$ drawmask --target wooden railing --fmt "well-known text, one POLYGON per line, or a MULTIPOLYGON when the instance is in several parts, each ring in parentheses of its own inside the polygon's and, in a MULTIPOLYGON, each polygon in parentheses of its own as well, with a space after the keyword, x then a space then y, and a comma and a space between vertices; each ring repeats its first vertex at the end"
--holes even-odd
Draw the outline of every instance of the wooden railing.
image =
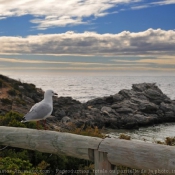
POLYGON ((116 166, 121 165, 132 168, 146 170, 150 172, 162 172, 165 174, 175 174, 175 147, 143 142, 144 141, 120 140, 122 139, 107 138, 103 139, 94 137, 84 136, 66 133, 51 131, 40 130, 21 128, 0 126, 0 145, 10 146, 15 147, 33 150, 36 150, 42 152, 57 154, 59 155, 62 154, 88 160, 91 160, 95 162, 95 173, 102 175, 113 174, 117 174, 116 166))

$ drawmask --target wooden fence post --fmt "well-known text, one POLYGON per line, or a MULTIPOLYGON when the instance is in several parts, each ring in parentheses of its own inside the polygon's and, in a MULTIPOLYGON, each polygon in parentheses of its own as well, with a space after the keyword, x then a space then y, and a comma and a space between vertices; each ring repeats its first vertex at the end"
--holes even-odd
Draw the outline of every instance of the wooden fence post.
POLYGON ((113 167, 109 161, 108 162, 107 153, 105 152, 101 152, 97 150, 94 150, 94 154, 95 170, 95 175, 114 175, 116 174, 115 170, 112 170, 112 166, 113 167))

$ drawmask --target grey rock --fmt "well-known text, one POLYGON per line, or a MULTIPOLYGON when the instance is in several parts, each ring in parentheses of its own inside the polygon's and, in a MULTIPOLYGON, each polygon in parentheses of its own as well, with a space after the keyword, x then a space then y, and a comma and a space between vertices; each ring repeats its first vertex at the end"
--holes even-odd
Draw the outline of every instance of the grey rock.
POLYGON ((91 111, 96 112, 98 112, 99 114, 100 110, 96 108, 91 108, 91 111))
POLYGON ((143 102, 141 103, 140 104, 139 109, 144 112, 147 113, 156 113, 157 109, 158 111, 158 106, 156 104, 149 102, 143 102))
POLYGON ((113 103, 122 101, 124 98, 121 94, 117 94, 113 95, 113 103))
POLYGON ((66 114, 64 110, 62 109, 58 109, 55 113, 54 115, 58 118, 60 119, 64 117, 65 115, 66 117, 66 114))
POLYGON ((119 90, 119 94, 123 96, 125 98, 129 98, 130 100, 131 96, 134 96, 134 91, 132 90, 128 90, 124 89, 120 91, 119 90))
POLYGON ((86 103, 89 105, 97 105, 106 103, 104 98, 96 98, 92 100, 90 100, 86 103))
POLYGON ((62 118, 61 121, 62 123, 66 123, 71 122, 71 118, 67 116, 66 116, 62 118))
POLYGON ((105 100, 108 104, 112 104, 114 101, 113 96, 108 96, 110 97, 105 97, 105 100))
POLYGON ((173 111, 175 114, 175 104, 172 103, 172 104, 162 102, 160 105, 160 110, 161 108, 164 112, 173 111))
POLYGON ((117 109, 122 107, 120 103, 118 104, 114 104, 110 107, 113 109, 117 109))
POLYGON ((24 90, 24 86, 19 86, 17 87, 21 90, 24 90))
POLYGON ((102 112, 108 112, 108 113, 112 112, 112 108, 111 107, 103 106, 101 109, 102 112))
POLYGON ((116 112, 119 113, 132 113, 133 111, 131 108, 123 107, 121 108, 116 109, 116 112))
POLYGON ((165 112, 165 117, 168 118, 168 121, 174 121, 174 116, 175 116, 174 112, 170 111, 169 112, 165 112))
POLYGON ((155 83, 142 83, 140 84, 134 84, 132 85, 132 89, 137 92, 143 92, 148 89, 155 87, 155 83))

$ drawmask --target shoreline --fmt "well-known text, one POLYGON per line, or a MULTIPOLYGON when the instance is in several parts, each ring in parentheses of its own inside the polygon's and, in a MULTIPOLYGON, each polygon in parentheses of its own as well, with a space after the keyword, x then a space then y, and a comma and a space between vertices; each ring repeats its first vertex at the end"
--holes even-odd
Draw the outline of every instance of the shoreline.
MULTIPOLYGON (((126 89, 122 89, 116 94, 103 97, 96 98, 88 101, 84 103, 79 102, 71 97, 63 97, 55 98, 53 103, 54 107, 53 114, 55 120, 61 124, 61 128, 64 124, 67 128, 67 123, 71 122, 78 127, 83 125, 88 126, 98 126, 98 128, 126 129, 138 129, 139 127, 146 126, 154 125, 160 123, 171 122, 175 122, 175 114, 174 110, 175 106, 175 101, 172 100, 164 94, 162 92, 154 83, 142 83, 140 84, 133 84, 130 90, 126 89)), ((11 110, 24 114, 28 112, 32 105, 43 99, 43 91, 39 89, 33 84, 24 83, 1 75, 0 77, 1 82, 10 89, 8 92, 8 99, 3 102, 1 98, 0 110, 7 112, 11 110), (2 104, 6 103, 6 105, 2 104)))

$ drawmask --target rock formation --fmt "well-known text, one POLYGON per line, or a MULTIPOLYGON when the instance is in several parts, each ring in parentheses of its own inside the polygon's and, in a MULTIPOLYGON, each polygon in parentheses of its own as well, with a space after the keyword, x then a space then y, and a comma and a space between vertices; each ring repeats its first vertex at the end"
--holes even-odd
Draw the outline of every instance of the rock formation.
MULTIPOLYGON (((62 127, 64 127, 67 122, 72 122, 75 126, 79 127, 83 125, 87 125, 110 128, 117 129, 123 128, 128 129, 137 128, 141 126, 153 125, 155 124, 167 122, 175 122, 175 101, 172 100, 164 94, 162 92, 154 83, 143 83, 139 84, 133 84, 132 89, 130 90, 123 89, 116 94, 105 97, 98 98, 90 100, 86 103, 82 103, 69 97, 54 97, 54 104, 53 117, 47 121, 52 124, 52 120, 56 120, 56 123, 62 127)), ((6 86, 7 84, 7 79, 9 84, 10 81, 11 83, 11 96, 9 93, 7 98, 2 98, 0 93, 0 113, 3 114, 12 110, 25 114, 31 107, 35 103, 43 98, 43 90, 35 88, 35 86, 31 84, 23 83, 10 79, 6 77, 6 86), (15 93, 12 93, 13 89, 15 93)), ((2 87, 0 91, 4 91, 2 87)), ((7 86, 9 89, 9 85, 7 86)))
POLYGON ((141 84, 134 84, 131 90, 127 90, 125 89, 114 95, 94 99, 82 104, 79 102, 69 97, 62 97, 55 100, 54 103, 55 108, 54 113, 55 117, 60 119, 66 116, 70 118, 72 122, 79 126, 83 124, 90 125, 94 126, 111 128, 115 129, 124 128, 128 129, 137 128, 141 126, 153 125, 158 123, 169 122, 175 122, 175 102, 169 98, 164 94, 162 92, 155 84, 149 83, 143 83, 141 84))

